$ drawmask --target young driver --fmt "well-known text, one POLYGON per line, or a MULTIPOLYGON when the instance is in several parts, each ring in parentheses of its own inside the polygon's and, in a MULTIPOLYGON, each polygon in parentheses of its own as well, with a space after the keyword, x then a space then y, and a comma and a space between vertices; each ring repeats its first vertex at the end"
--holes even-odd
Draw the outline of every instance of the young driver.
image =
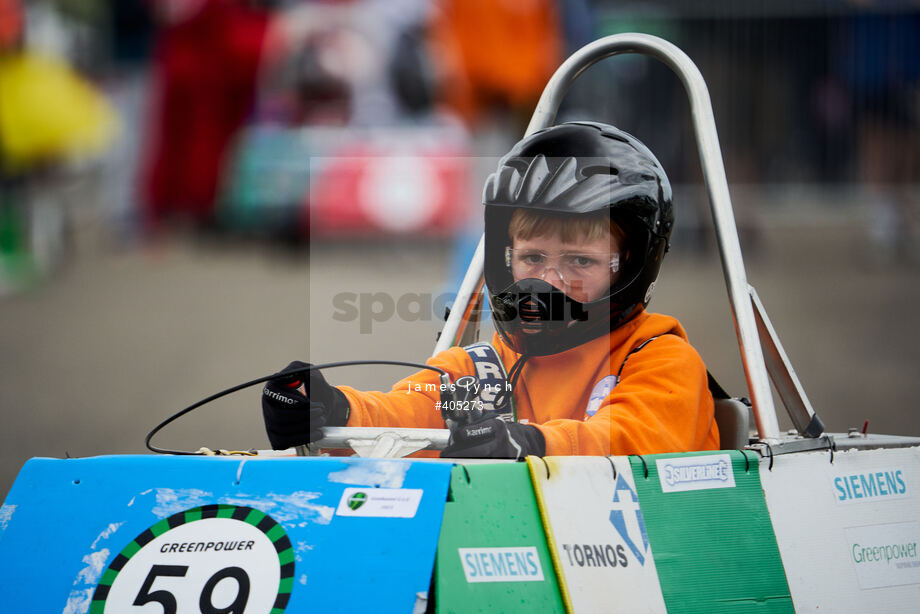
MULTIPOLYGON (((646 311, 674 223, 669 181, 654 155, 635 138, 609 125, 580 122, 557 125, 524 138, 503 158, 485 185, 485 281, 496 331, 491 343, 449 348, 427 362, 450 373, 452 382, 467 374, 477 377, 481 417, 455 428, 444 457, 522 458, 527 455, 616 455, 719 449, 719 441, 705 366, 676 319, 646 311)), ((390 392, 363 392, 347 386, 331 387, 318 371, 311 371, 306 395, 271 381, 262 392, 263 415, 272 447, 281 449, 320 439, 322 426, 375 426, 443 428, 437 374, 426 369, 395 384, 390 392)))

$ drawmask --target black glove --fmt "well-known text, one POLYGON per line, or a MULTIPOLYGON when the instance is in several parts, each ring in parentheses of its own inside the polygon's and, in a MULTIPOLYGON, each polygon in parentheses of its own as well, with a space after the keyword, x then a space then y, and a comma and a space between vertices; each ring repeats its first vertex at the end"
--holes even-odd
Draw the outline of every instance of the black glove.
MULTIPOLYGON (((319 370, 313 370, 308 372, 271 380, 263 387, 262 410, 267 434, 273 449, 280 450, 322 439, 322 426, 345 426, 350 413, 350 407, 344 394, 326 382, 319 370), (306 395, 298 390, 305 380, 306 395)), ((311 365, 298 361, 293 361, 281 373, 311 365)))
POLYGON ((441 458, 498 458, 521 459, 528 455, 544 456, 546 446, 544 437, 540 430, 534 426, 517 423, 509 423, 497 418, 491 418, 459 426, 452 431, 448 445, 441 453, 441 458))

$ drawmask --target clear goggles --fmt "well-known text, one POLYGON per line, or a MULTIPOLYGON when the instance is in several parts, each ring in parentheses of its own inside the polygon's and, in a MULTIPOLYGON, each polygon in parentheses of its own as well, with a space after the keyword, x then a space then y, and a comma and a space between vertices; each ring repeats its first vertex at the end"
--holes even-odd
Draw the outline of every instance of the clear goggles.
POLYGON ((516 279, 531 278, 545 279, 547 272, 551 269, 567 284, 578 281, 586 281, 600 278, 619 271, 620 267, 620 255, 616 253, 599 253, 572 251, 557 253, 550 253, 540 250, 525 248, 513 248, 509 246, 505 248, 505 264, 516 279))

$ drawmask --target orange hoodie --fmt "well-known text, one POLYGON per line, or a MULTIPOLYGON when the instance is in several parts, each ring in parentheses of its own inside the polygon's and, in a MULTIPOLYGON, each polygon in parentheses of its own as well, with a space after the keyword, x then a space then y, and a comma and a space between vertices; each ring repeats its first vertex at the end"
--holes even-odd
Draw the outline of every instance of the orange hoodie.
MULTIPOLYGON (((671 317, 644 311, 611 333, 561 353, 527 359, 513 394, 518 419, 539 427, 546 439, 546 455, 620 455, 719 449, 719 439, 705 365, 688 340, 679 322, 671 317), (608 393, 603 384, 609 385, 619 371, 620 379, 608 393), (630 352, 648 339, 652 341, 626 359, 630 352)), ((439 397, 437 373, 425 369, 397 383, 390 392, 363 392, 341 385, 352 408, 348 426, 375 426, 445 428, 439 411, 434 408, 439 397)), ((452 380, 475 373, 472 360, 464 349, 455 346, 428 360, 427 364, 447 370, 452 380)), ((496 335, 491 341, 508 372, 518 356, 496 335)))

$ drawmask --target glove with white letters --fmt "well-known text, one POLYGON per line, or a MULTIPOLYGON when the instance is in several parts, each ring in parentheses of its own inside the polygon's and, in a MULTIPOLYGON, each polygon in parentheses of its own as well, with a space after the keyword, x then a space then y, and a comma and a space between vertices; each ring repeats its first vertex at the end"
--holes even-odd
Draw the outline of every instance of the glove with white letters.
MULTIPOLYGON (((307 372, 271 380, 264 385, 262 397, 262 410, 267 434, 273 449, 278 450, 312 442, 322 439, 322 426, 344 426, 347 422, 351 409, 344 393, 327 383, 318 369, 307 372)), ((311 366, 307 363, 293 361, 279 375, 291 370, 311 366)))
POLYGON ((458 426, 452 431, 448 445, 441 453, 441 458, 496 458, 521 459, 529 455, 544 456, 546 451, 545 439, 541 431, 534 426, 517 423, 509 423, 497 418, 489 418, 483 420, 458 426))

